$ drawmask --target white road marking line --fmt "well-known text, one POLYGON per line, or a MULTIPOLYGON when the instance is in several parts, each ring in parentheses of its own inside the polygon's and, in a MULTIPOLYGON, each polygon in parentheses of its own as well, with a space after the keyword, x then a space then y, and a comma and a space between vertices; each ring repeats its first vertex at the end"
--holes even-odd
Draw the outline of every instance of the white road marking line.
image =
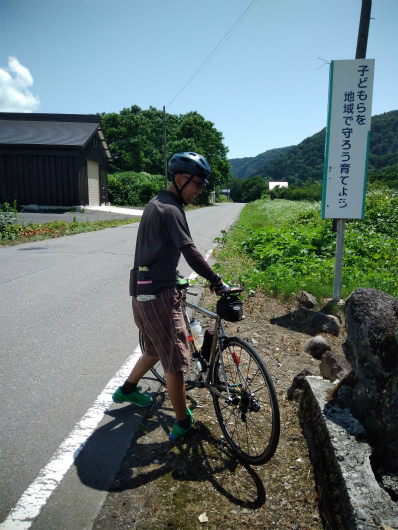
POLYGON ((28 530, 53 492, 59 484, 102 419, 105 411, 112 402, 112 396, 121 381, 125 380, 141 354, 139 344, 132 354, 116 374, 109 382, 88 411, 60 446, 50 461, 41 471, 33 483, 28 487, 7 517, 0 525, 0 530, 28 530))

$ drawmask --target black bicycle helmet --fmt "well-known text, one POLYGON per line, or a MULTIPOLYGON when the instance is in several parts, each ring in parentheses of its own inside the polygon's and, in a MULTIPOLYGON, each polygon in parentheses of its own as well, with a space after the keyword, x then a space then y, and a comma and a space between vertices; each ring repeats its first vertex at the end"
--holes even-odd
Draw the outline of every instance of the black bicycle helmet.
POLYGON ((168 164, 168 168, 171 174, 175 175, 179 173, 184 174, 195 175, 205 180, 210 176, 211 172, 210 166, 205 158, 199 154, 192 152, 180 152, 173 155, 168 164))
POLYGON ((168 164, 168 169, 172 175, 172 182, 182 203, 186 204, 182 195, 183 190, 193 179, 196 176, 204 180, 205 185, 209 184, 207 178, 212 173, 209 165, 205 158, 198 154, 193 152, 178 152, 172 156, 168 164), (175 178, 176 174, 189 174, 190 176, 181 188, 178 187, 175 178))

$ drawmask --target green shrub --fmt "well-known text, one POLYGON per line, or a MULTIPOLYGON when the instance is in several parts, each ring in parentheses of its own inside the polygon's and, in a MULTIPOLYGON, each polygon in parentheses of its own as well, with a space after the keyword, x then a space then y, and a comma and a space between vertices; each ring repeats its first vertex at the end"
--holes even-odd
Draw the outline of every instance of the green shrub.
MULTIPOLYGON (((239 283, 249 289, 261 288, 266 292, 290 297, 303 289, 311 292, 319 299, 333 296, 336 236, 332 229, 332 220, 321 220, 320 203, 291 202, 284 200, 260 200, 245 206, 239 222, 230 235, 217 257, 218 261, 216 266, 227 280, 233 284, 239 283)), ((358 287, 373 287, 398 297, 398 248, 397 237, 398 215, 398 197, 388 189, 381 193, 370 193, 366 199, 365 218, 361 220, 350 220, 346 221, 341 293, 344 298, 358 287)))
POLYGON ((3 204, 0 209, 0 239, 13 239, 13 234, 18 234, 18 223, 17 225, 18 217, 18 213, 16 207, 16 200, 12 206, 8 203, 3 204))
POLYGON ((160 175, 152 175, 145 173, 124 172, 109 175, 108 180, 109 197, 111 204, 119 206, 132 206, 141 207, 146 205, 148 201, 158 193, 159 189, 164 188, 164 177, 160 175))

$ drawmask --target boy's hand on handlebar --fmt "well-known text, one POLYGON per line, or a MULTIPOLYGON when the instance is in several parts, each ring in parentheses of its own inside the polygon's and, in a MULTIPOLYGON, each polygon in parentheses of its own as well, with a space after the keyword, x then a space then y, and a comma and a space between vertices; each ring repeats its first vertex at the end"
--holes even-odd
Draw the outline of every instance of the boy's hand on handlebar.
POLYGON ((217 295, 221 295, 222 294, 227 293, 230 291, 230 287, 225 283, 221 281, 220 283, 215 285, 213 284, 210 285, 210 288, 211 292, 215 292, 217 295))

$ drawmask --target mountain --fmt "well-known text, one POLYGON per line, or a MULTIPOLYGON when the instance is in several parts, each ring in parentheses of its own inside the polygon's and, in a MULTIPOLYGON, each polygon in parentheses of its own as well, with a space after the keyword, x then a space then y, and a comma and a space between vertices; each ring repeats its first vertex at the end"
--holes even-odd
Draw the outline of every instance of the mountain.
POLYGON ((293 146, 278 148, 269 150, 254 157, 251 157, 228 159, 231 166, 232 177, 241 179, 250 178, 258 174, 259 170, 271 162, 277 159, 289 151, 293 146))
MULTIPOLYGON (((274 180, 287 180, 290 184, 301 185, 306 181, 322 181, 323 175, 325 140, 326 128, 307 138, 296 146, 286 148, 284 153, 277 149, 266 152, 256 157, 230 160, 234 178, 248 178, 258 175, 267 181, 274 180), (258 162, 262 157, 273 151, 273 158, 259 167, 258 162)), ((372 118, 368 164, 368 174, 371 175, 388 173, 398 178, 398 109, 389 112, 373 116, 372 118)))

